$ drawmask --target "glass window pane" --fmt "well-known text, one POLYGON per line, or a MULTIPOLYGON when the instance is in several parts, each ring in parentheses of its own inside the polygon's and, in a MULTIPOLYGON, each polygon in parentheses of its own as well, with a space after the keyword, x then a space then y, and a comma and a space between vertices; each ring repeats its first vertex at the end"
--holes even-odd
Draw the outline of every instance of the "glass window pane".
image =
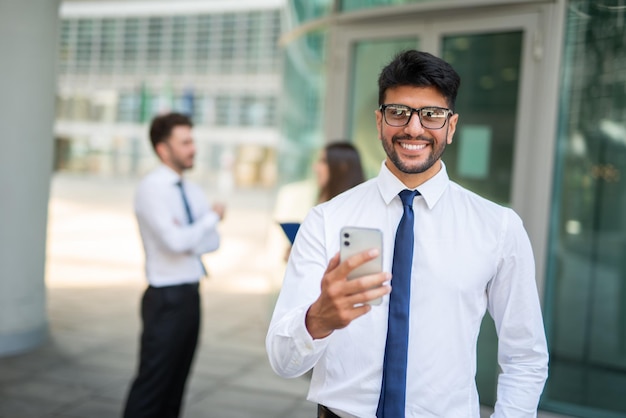
POLYGON ((225 13, 223 16, 221 36, 220 55, 221 71, 224 73, 228 73, 237 68, 232 64, 235 57, 235 46, 237 33, 236 32, 236 24, 237 18, 234 13, 225 13))
POLYGON ((284 140, 281 144, 280 155, 278 159, 280 178, 284 183, 303 179, 310 175, 311 171, 312 156, 323 145, 323 107, 325 89, 326 65, 325 60, 328 36, 327 30, 318 32, 309 32, 291 42, 287 46, 287 51, 284 55, 283 78, 283 93, 280 103, 280 109, 282 124, 282 136, 284 140), (308 41, 313 35, 320 41, 313 43, 308 41))
POLYGON ((160 17, 152 17, 148 19, 147 57, 147 69, 152 72, 157 72, 159 69, 162 49, 161 44, 163 36, 164 22, 164 18, 160 17))
POLYGON ((70 72, 70 69, 74 60, 75 46, 75 20, 66 19, 61 22, 60 38, 59 43, 59 70, 60 74, 64 74, 70 72))
POLYGON ((372 8, 384 6, 396 6, 408 4, 413 3, 421 3, 434 2, 436 1, 441 2, 447 0, 341 0, 340 3, 340 7, 342 11, 352 11, 356 10, 372 8))
POLYGON ((332 13, 334 0, 294 0, 290 2, 294 16, 297 21, 296 25, 299 25, 307 21, 317 19, 332 13))
POLYGON ((459 114, 459 121, 452 146, 447 147, 443 158, 451 178, 465 187, 488 199, 503 205, 510 205, 512 170, 516 125, 522 39, 522 32, 515 32, 480 35, 445 37, 443 45, 443 58, 455 68, 462 80, 457 100, 455 112, 459 114))
POLYGON ((140 40, 139 19, 135 18, 129 18, 124 20, 124 30, 122 56, 123 67, 126 72, 132 72, 136 71, 137 67, 140 40))
POLYGON ((78 72, 89 72, 92 57, 91 53, 92 51, 92 47, 94 27, 94 21, 91 19, 80 19, 78 22, 78 27, 76 56, 77 68, 78 72))
POLYGON ((170 66, 172 70, 178 73, 182 72, 185 67, 186 48, 187 49, 189 32, 187 28, 189 25, 189 18, 186 16, 174 16, 172 19, 172 31, 169 44, 170 54, 170 66))
POLYGON ((194 58, 196 63, 196 69, 198 73, 205 73, 210 57, 210 46, 213 41, 212 37, 216 26, 216 20, 214 16, 213 18, 209 15, 203 15, 197 17, 197 35, 194 58))
POLYGON ((111 73, 115 64, 116 52, 117 20, 112 19, 103 19, 101 23, 101 32, 99 40, 100 44, 100 61, 98 70, 107 73, 111 73))
POLYGON ((242 124, 242 114, 241 97, 221 95, 216 97, 216 125, 227 126, 238 126, 242 124))

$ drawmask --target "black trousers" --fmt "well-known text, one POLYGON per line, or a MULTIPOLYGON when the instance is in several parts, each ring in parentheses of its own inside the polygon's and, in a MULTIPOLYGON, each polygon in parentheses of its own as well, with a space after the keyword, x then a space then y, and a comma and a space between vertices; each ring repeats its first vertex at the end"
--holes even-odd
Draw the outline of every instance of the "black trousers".
POLYGON ((141 312, 143 325, 138 373, 133 382, 127 400, 124 412, 124 418, 177 418, 180 414, 186 382, 192 363, 198 340, 200 321, 200 300, 197 283, 155 288, 149 286, 142 297, 141 312))
POLYGON ((334 413, 329 409, 323 405, 319 404, 318 405, 318 418, 340 418, 339 416, 334 413))

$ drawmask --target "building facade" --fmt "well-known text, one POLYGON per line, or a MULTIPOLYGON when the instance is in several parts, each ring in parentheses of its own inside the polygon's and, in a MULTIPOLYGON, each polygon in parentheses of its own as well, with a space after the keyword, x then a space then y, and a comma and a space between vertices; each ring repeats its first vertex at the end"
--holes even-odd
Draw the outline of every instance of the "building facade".
POLYGON ((188 114, 194 120, 198 154, 196 168, 192 175, 213 181, 244 186, 270 186, 276 181, 275 152, 279 137, 278 109, 281 86, 281 55, 277 42, 281 29, 281 12, 284 2, 280 0, 262 1, 202 1, 161 2, 157 1, 65 1, 61 8, 59 75, 55 130, 56 142, 55 169, 111 175, 140 175, 156 163, 147 138, 147 125, 155 114, 173 110, 188 114))
MULTIPOLYGON (((286 30, 279 39, 285 50, 283 136, 285 146, 281 147, 280 172, 287 178, 297 179, 307 175, 312 150, 333 139, 347 138, 354 142, 362 153, 369 177, 377 173, 384 154, 377 138, 374 115, 377 104, 377 77, 381 68, 399 49, 418 48, 442 57, 455 67, 463 79, 455 111, 460 115, 455 141, 444 155, 451 179, 490 199, 515 209, 523 219, 535 251, 538 288, 541 296, 551 356, 550 374, 541 402, 541 409, 579 417, 626 417, 626 1, 617 0, 289 0, 285 20, 286 30)), ((477 379, 482 404, 494 404, 498 368, 495 356, 497 339, 492 320, 485 318, 479 341, 479 367, 477 379)))

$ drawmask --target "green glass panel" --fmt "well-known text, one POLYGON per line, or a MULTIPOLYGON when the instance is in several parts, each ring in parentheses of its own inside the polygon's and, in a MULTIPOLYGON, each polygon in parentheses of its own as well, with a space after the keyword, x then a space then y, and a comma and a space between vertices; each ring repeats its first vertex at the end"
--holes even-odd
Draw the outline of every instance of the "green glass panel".
POLYGON ((94 19, 80 19, 78 22, 76 52, 76 63, 78 72, 85 73, 89 71, 92 58, 92 46, 94 31, 94 19))
POLYGON ((546 296, 546 322, 551 354, 551 369, 543 399, 544 408, 583 417, 626 417, 626 122, 626 40, 624 28, 624 8, 619 1, 570 0, 567 11, 557 150, 546 296))
POLYGON ((403 50, 418 47, 418 40, 414 37, 380 41, 363 41, 356 43, 353 52, 351 78, 353 82, 351 89, 350 119, 349 138, 344 138, 352 141, 359 150, 366 175, 369 179, 376 175, 385 156, 383 149, 377 137, 377 130, 375 120, 375 111, 378 107, 378 87, 377 82, 380 71, 393 57, 397 53, 403 50))
POLYGON ((333 7, 334 0, 293 0, 289 2, 289 11, 292 17, 297 21, 296 26, 297 26, 307 21, 318 19, 331 14, 333 7))
MULTIPOLYGON (((304 179, 312 175, 311 165, 319 150, 324 144, 323 125, 323 113, 324 94, 326 87, 326 48, 328 32, 326 27, 320 27, 295 38, 285 45, 283 64, 283 92, 280 103, 282 140, 279 147, 278 169, 281 183, 287 183, 304 179)), ((288 13, 296 18, 295 22, 287 20, 288 30, 293 29, 312 16, 317 16, 320 11, 330 6, 328 1, 289 1, 288 6, 288 13)))
POLYGON ((456 182, 488 199, 504 205, 510 205, 512 170, 516 126, 522 38, 522 31, 474 35, 469 36, 463 35, 443 38, 443 58, 453 66, 461 77, 461 86, 457 99, 455 112, 459 114, 459 120, 453 144, 446 149, 444 157, 450 177, 456 182))
POLYGON ((447 0, 341 0, 340 3, 340 10, 345 12, 378 7, 385 6, 396 6, 408 4, 413 3, 421 3, 436 2, 440 3, 447 0))

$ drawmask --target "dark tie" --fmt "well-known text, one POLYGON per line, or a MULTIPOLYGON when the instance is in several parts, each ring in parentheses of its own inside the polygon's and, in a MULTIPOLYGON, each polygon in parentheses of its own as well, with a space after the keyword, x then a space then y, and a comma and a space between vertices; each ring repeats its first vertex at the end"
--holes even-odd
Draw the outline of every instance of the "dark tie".
MULTIPOLYGON (((186 213, 187 217, 188 224, 192 224, 194 221, 193 217, 187 197, 183 185, 182 180, 176 183, 180 190, 181 196, 186 213)), ((204 277, 207 276, 207 271, 200 257, 198 257, 201 265, 204 277)))
POLYGON ((186 194, 182 181, 180 181, 175 184, 179 187, 184 207, 186 212, 188 224, 192 224, 194 221, 186 194))
POLYGON ((389 308, 388 329, 384 359, 381 391, 376 416, 380 418, 400 418, 405 416, 406 383, 409 324, 409 313, 411 282, 411 276, 414 242, 414 215, 412 206, 414 197, 420 193, 416 190, 403 190, 399 195, 403 204, 403 215, 398 226, 396 234, 392 270, 392 290, 389 300, 389 308))

